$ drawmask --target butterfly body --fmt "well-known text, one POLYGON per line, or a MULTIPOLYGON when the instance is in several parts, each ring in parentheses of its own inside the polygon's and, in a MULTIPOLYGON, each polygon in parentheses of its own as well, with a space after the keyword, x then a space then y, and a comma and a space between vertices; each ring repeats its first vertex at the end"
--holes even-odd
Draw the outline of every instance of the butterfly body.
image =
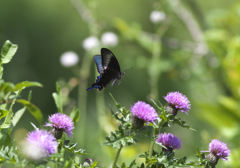
POLYGON ((116 58, 113 53, 109 50, 105 48, 102 48, 101 51, 101 55, 95 55, 93 58, 96 65, 97 69, 100 74, 97 78, 95 82, 95 83, 92 84, 92 87, 88 88, 87 91, 91 90, 92 89, 97 89, 100 91, 104 88, 113 80, 112 84, 110 85, 112 86, 119 80, 120 80, 125 73, 123 72, 121 72, 119 64, 116 58))

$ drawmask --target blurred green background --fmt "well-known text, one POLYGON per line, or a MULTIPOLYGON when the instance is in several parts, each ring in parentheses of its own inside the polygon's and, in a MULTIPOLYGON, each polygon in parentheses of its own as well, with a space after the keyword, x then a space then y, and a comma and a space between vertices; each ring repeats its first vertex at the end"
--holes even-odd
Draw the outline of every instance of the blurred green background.
MULTIPOLYGON (((91 158, 98 161, 99 165, 107 167, 111 164, 116 150, 102 145, 105 136, 117 126, 110 114, 110 107, 115 111, 115 106, 109 95, 110 92, 120 104, 128 109, 138 100, 151 103, 150 99, 166 104, 163 96, 172 91, 179 91, 188 97, 192 105, 188 115, 182 114, 177 115, 198 131, 194 132, 175 126, 161 131, 171 132, 183 140, 182 150, 176 151, 176 156, 180 157, 187 156, 189 161, 196 159, 194 155, 197 147, 201 150, 207 150, 210 139, 218 139, 226 143, 232 152, 229 158, 229 162, 219 161, 218 167, 240 168, 239 126, 240 114, 240 3, 236 0, 227 1, 223 0, 202 1, 186 0, 123 0, 119 1, 105 0, 76 0, 62 1, 56 0, 12 1, 0 0, 0 42, 2 46, 7 39, 20 47, 10 64, 5 65, 3 80, 15 83, 27 80, 32 81, 37 81, 43 84, 44 88, 33 88, 32 102, 42 110, 46 123, 48 115, 55 113, 56 109, 52 95, 55 90, 56 80, 62 86, 65 103, 65 112, 68 114, 74 106, 78 106, 81 111, 81 118, 74 131, 74 135, 70 142, 78 142, 78 148, 85 149, 87 153, 92 153, 91 158), (127 71, 120 85, 109 86, 101 92, 94 90, 86 92, 87 88, 94 82, 97 75, 95 65, 92 58, 94 54, 100 54, 101 47, 107 47, 114 53, 120 63, 121 69, 134 67, 127 71), (78 64, 68 68, 61 65, 60 56, 67 51, 72 51, 78 54, 79 58, 78 64), (101 36, 107 32, 113 32, 118 38, 118 45, 108 45, 101 41, 101 36), (89 49, 83 47, 84 40, 92 35, 99 40, 99 44, 89 49), (161 12, 160 19, 154 22, 149 18, 153 11, 161 12)), ((137 145, 125 148, 122 152, 119 161, 129 163, 137 157, 137 164, 144 161, 137 156, 150 148, 148 138, 139 137, 140 141, 137 145)), ((27 132, 32 130, 30 122, 36 123, 31 115, 26 113, 12 135, 18 144, 25 137, 27 132)), ((26 97, 29 92, 25 91, 21 96, 26 97)))

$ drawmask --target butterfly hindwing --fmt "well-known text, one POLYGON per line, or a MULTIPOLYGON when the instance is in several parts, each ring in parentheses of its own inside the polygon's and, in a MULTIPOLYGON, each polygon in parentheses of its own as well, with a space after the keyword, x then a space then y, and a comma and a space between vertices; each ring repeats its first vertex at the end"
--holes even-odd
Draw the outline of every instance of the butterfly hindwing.
POLYGON ((102 64, 102 59, 101 55, 94 55, 94 57, 93 58, 96 65, 97 69, 100 74, 102 74, 104 70, 102 64))

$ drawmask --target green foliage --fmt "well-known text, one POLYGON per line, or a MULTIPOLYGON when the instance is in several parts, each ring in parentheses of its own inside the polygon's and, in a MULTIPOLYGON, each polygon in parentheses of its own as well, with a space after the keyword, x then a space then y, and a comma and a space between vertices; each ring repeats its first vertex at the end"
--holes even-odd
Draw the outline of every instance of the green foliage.
POLYGON ((63 107, 62 102, 62 96, 61 89, 58 83, 56 83, 56 88, 57 92, 53 93, 52 95, 54 99, 55 103, 57 107, 58 111, 59 112, 63 113, 62 105, 63 107))
MULTIPOLYGON (((25 17, 28 31, 25 38, 34 41, 34 45, 42 47, 34 48, 36 58, 41 58, 46 68, 53 67, 52 72, 56 71, 55 75, 63 74, 58 66, 47 57, 40 57, 45 53, 43 44, 50 46, 54 40, 55 47, 68 40, 59 40, 59 30, 62 39, 64 39, 64 32, 72 32, 73 27, 77 27, 72 36, 78 40, 86 37, 87 31, 89 36, 100 37, 102 33, 115 26, 120 43, 115 49, 127 51, 119 59, 123 60, 136 68, 135 74, 130 77, 137 82, 129 82, 124 90, 118 89, 114 90, 118 96, 123 95, 126 101, 137 98, 133 91, 129 97, 127 93, 133 88, 138 92, 145 93, 149 99, 158 100, 158 96, 169 90, 194 91, 192 98, 196 98, 199 112, 197 115, 212 126, 218 131, 208 137, 214 138, 223 136, 229 140, 233 158, 229 160, 230 167, 239 167, 239 132, 239 86, 240 80, 239 57, 239 3, 219 1, 216 6, 215 2, 175 1, 155 1, 139 3, 119 1, 117 7, 110 2, 102 3, 96 1, 86 2, 80 0, 74 6, 85 22, 81 22, 82 29, 80 37, 75 34, 79 35, 78 23, 75 19, 64 19, 71 31, 66 31, 64 26, 59 26, 60 21, 67 15, 55 14, 51 8, 46 8, 42 14, 31 13, 41 26, 41 21, 49 22, 51 26, 55 25, 50 18, 46 19, 45 15, 50 17, 49 11, 60 28, 57 32, 54 27, 50 27, 52 38, 47 44, 45 39, 36 38, 35 31, 31 31, 31 27, 35 29, 35 25, 25 17), (166 12, 166 19, 160 23, 150 23, 149 16, 152 9, 166 12), (205 41, 194 38, 203 35, 193 26, 195 21, 199 25, 205 25, 204 29, 205 41), (121 5, 125 7, 127 2, 131 13, 131 18, 128 12, 122 12, 121 5), (199 54, 199 50, 204 53, 204 47, 208 47, 211 53, 199 54), (201 87, 206 87, 206 93, 202 92, 201 87), (105 15, 107 10, 114 15, 105 15), (211 88, 220 89, 213 93, 211 88), (223 10, 219 7, 222 2, 223 10), (112 18, 118 18, 113 20, 113 24, 111 25, 112 18), (174 9, 173 4, 178 4, 174 9), (195 20, 190 18, 195 15, 195 20), (188 30, 188 25, 193 28, 188 30), (213 67, 212 60, 216 63, 213 67), (201 23, 206 21, 210 23, 201 23), (146 81, 146 83, 138 81, 146 81)), ((4 147, 11 144, 11 131, 18 123, 27 109, 40 123, 42 119, 39 109, 30 102, 32 96, 31 92, 26 100, 20 97, 20 92, 27 87, 32 86, 41 87, 41 84, 32 85, 23 82, 23 86, 0 80, 0 110, 1 128, 0 140, 4 147), (22 107, 16 110, 15 105, 21 102, 22 107)), ((126 145, 133 140, 137 143, 136 135, 147 136, 151 141, 155 141, 157 133, 160 133, 162 127, 169 127, 174 124, 194 131, 186 122, 175 116, 167 114, 162 104, 158 105, 154 102, 158 110, 159 118, 156 123, 145 125, 139 129, 132 128, 130 112, 116 103, 118 112, 111 111, 113 116, 120 124, 117 130, 112 132, 106 139, 107 146, 118 147, 126 145)), ((151 157, 149 151, 145 157, 148 164, 140 163, 137 167, 145 168, 149 165, 157 167, 173 167, 174 163, 179 167, 202 166, 208 167, 205 157, 197 148, 198 161, 191 163, 185 163, 185 157, 179 159, 169 154, 161 155, 154 151, 151 157)), ((78 94, 80 101, 76 103, 84 108, 82 117, 88 110, 86 100, 91 100, 91 108, 96 94, 85 94, 87 79, 90 75, 91 61, 82 53, 81 58, 81 68, 72 69, 76 74, 80 84, 78 94)), ((63 145, 59 149, 60 154, 54 156, 55 167, 85 167, 76 160, 71 158, 77 151, 75 143, 65 144, 65 136, 62 140, 63 145)), ((3 65, 11 60, 17 50, 17 46, 8 41, 4 44, 1 54, 0 79, 3 74, 3 65)), ((57 92, 53 95, 58 111, 62 113, 70 113, 62 107, 67 103, 71 107, 71 102, 65 101, 66 94, 62 95, 60 88, 57 83, 57 92)), ((9 10, 3 2, 2 7, 2 18, 14 24, 13 18, 17 20, 22 20, 13 12, 5 15, 6 11, 16 11, 24 14, 24 11, 19 12, 19 8, 9 10)), ((80 118, 80 111, 74 107, 69 115, 76 125, 80 118)), ((48 50, 48 54, 58 59, 57 48, 49 47, 52 51, 48 50)), ((37 11, 32 9, 39 7, 36 3, 28 3, 29 11, 37 11)), ((93 143, 98 142, 99 138, 95 138, 94 142, 90 139, 87 143, 94 147, 93 143)), ((95 117, 87 117, 86 123, 92 123, 95 117)), ((125 168, 128 161, 126 157, 120 166, 125 168)), ((41 7, 50 6, 48 2, 41 2, 41 7)), ((207 143, 208 139, 203 136, 201 142, 207 143)), ((79 131, 83 138, 88 139, 84 133, 79 131)), ((7 158, 8 153, 3 160, 5 162, 12 159, 7 158)), ((26 162, 22 161, 21 167, 26 167, 26 162)), ((58 5, 68 6, 66 1, 58 5)), ((191 146, 196 143, 197 136, 192 142, 191 146)), ((87 167, 96 167, 96 162, 87 167)), ((36 167, 47 167, 47 165, 36 165, 36 167)), ((46 29, 39 30, 45 35, 46 29)), ((69 45, 74 50, 74 42, 69 45)), ((108 159, 110 154, 103 153, 108 159)), ((45 80, 53 80, 53 78, 49 79, 46 75, 45 80)), ((102 96, 102 107, 105 104, 102 96)), ((66 37, 70 37, 69 33, 65 33, 66 37)), ((46 73, 40 69, 38 73, 46 73)), ((32 67, 35 63, 29 61, 32 67)), ((89 111, 87 116, 93 115, 89 111)), ((83 130, 87 129, 83 123, 83 130)), ((96 98, 104 93, 97 94, 96 98)), ((75 50, 80 50, 78 45, 75 50)), ((8 5, 11 9, 14 5, 8 5)), ((100 151, 95 155, 101 155, 100 151)), ((96 51, 85 51, 89 53, 96 51)), ((25 12, 29 12, 27 7, 25 12)), ((97 127, 100 131, 102 128, 97 127)), ((18 29, 14 29, 17 33, 18 29)), ((10 31, 11 29, 5 26, 10 31)), ((129 167, 133 164, 134 160, 129 167)))
MULTIPOLYGON (((28 100, 23 99, 19 99, 20 97, 20 93, 25 89, 29 87, 42 87, 41 83, 26 81, 22 82, 15 85, 10 82, 6 82, 2 79, 0 79, 0 118, 4 121, 0 126, 0 146, 1 150, 0 155, 0 162, 2 163, 7 162, 24 167, 25 163, 24 159, 20 162, 19 157, 20 153, 18 149, 12 146, 12 140, 10 134, 12 130, 17 124, 23 115, 26 109, 33 115, 36 120, 40 123, 42 122, 42 114, 39 108, 30 102, 31 94, 29 94, 28 100), (15 112, 13 108, 16 102, 22 104, 24 107, 20 109, 15 112)), ((0 76, 2 77, 3 69, 3 64, 9 63, 15 54, 17 50, 17 45, 13 44, 9 41, 6 41, 1 51, 1 72, 0 76)))
POLYGON ((114 148, 119 148, 122 146, 127 146, 125 145, 131 146, 129 145, 135 144, 136 140, 133 138, 136 134, 129 118, 130 112, 131 111, 127 111, 124 107, 120 107, 120 104, 116 102, 116 101, 112 95, 110 93, 110 95, 115 103, 117 108, 118 108, 119 112, 114 113, 111 109, 111 112, 115 119, 121 123, 122 124, 118 126, 118 130, 114 131, 116 132, 111 132, 111 135, 107 136, 104 145, 112 146, 114 148))
POLYGON ((9 63, 15 54, 18 48, 18 46, 14 44, 12 44, 8 39, 4 44, 1 51, 0 69, 0 79, 2 78, 3 72, 3 64, 5 64, 9 63))
MULTIPOLYGON (((205 155, 199 152, 197 148, 198 154, 197 156, 201 156, 202 160, 194 162, 186 163, 186 157, 180 158, 175 157, 174 151, 171 151, 161 143, 156 142, 157 136, 160 132, 161 127, 170 127, 170 124, 176 124, 184 128, 195 131, 192 127, 186 124, 186 122, 177 117, 167 113, 165 108, 159 101, 160 106, 152 100, 158 111, 159 117, 154 123, 149 123, 141 128, 137 129, 132 126, 131 120, 132 116, 129 110, 127 110, 118 103, 111 94, 110 94, 118 110, 119 111, 115 113, 111 110, 113 116, 120 124, 115 132, 111 132, 111 134, 106 137, 104 145, 108 145, 114 148, 118 148, 118 152, 120 152, 121 148, 130 145, 134 144, 138 141, 134 137, 137 135, 141 135, 146 136, 154 143, 159 145, 164 149, 159 153, 153 150, 154 151, 150 154, 148 151, 138 157, 145 158, 145 163, 147 167, 156 168, 164 168, 174 166, 172 167, 197 166, 208 165, 208 161, 205 159, 205 155), (152 134, 152 129, 153 131, 154 134, 152 134)), ((126 167, 124 161, 121 166, 113 165, 119 168, 126 167)), ((135 159, 130 166, 131 168, 135 163, 135 159)), ((144 167, 143 163, 140 167, 144 167)))
POLYGON ((176 124, 184 128, 186 128, 193 131, 197 131, 190 126, 184 121, 183 121, 179 118, 170 114, 167 115, 168 120, 169 121, 165 123, 165 125, 169 125, 169 123, 176 124))
POLYGON ((136 164, 135 160, 134 160, 129 164, 131 165, 127 166, 126 165, 124 162, 120 165, 122 166, 118 166, 116 165, 117 168, 131 168, 135 166, 136 164))
POLYGON ((74 154, 87 155, 91 155, 83 152, 86 150, 82 149, 75 150, 75 148, 77 144, 77 143, 69 145, 64 145, 63 148, 64 148, 68 151, 74 154))
POLYGON ((20 161, 19 160, 18 156, 19 152, 14 149, 14 147, 10 147, 10 149, 8 146, 4 147, 2 145, 0 152, 0 163, 2 163, 6 161, 7 161, 11 163, 16 164, 20 161))
POLYGON ((80 115, 80 110, 76 107, 74 107, 72 111, 73 112, 71 112, 69 117, 73 120, 74 124, 74 125, 79 121, 80 115))
POLYGON ((149 167, 156 168, 156 167, 163 168, 173 166, 179 167, 183 167, 186 166, 186 157, 181 158, 179 159, 175 157, 175 153, 170 151, 161 151, 159 154, 155 151, 153 151, 153 154, 151 158, 149 158, 149 154, 147 153, 145 153, 139 156, 141 158, 145 158, 146 160, 146 162, 145 162, 149 167))
POLYGON ((28 87, 43 87, 43 85, 37 82, 23 81, 25 82, 23 82, 16 84, 13 90, 14 91, 20 92, 24 89, 28 87))
POLYGON ((27 109, 38 122, 40 124, 42 123, 42 119, 43 119, 42 113, 39 108, 30 102, 26 100, 22 99, 18 99, 15 101, 25 106, 27 109))

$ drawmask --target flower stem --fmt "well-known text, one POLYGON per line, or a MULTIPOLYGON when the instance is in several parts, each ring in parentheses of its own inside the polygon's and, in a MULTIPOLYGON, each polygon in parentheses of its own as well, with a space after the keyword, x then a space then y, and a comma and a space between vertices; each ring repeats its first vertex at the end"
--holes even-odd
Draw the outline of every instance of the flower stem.
MULTIPOLYGON (((152 138, 149 150, 149 156, 147 157, 151 158, 152 156, 153 151, 155 142, 155 138, 154 137, 159 133, 161 129, 163 124, 164 124, 163 120, 161 120, 159 124, 159 127, 157 128, 153 128, 152 137, 152 138)), ((149 167, 149 164, 147 164, 146 167, 147 168, 149 167)))
MULTIPOLYGON (((155 142, 155 139, 152 139, 151 142, 149 150, 149 158, 153 157, 152 156, 152 154, 155 142)), ((155 137, 156 133, 156 129, 153 129, 152 133, 152 137, 155 137)))
POLYGON ((122 143, 119 148, 117 150, 116 154, 115 154, 112 166, 112 168, 116 168, 116 164, 121 150, 123 146, 122 147, 122 143))

